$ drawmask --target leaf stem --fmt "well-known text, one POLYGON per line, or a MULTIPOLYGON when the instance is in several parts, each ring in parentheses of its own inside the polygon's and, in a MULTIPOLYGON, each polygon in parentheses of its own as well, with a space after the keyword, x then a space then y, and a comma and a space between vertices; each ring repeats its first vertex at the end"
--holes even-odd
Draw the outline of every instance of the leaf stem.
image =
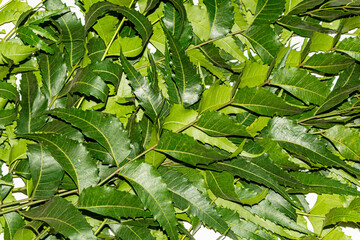
MULTIPOLYGON (((122 27, 124 23, 127 19, 124 17, 123 17, 115 32, 112 37, 112 38, 107 46, 103 55, 101 59, 102 62, 105 59, 108 52, 118 33, 122 27)), ((132 0, 129 6, 130 9, 133 4, 134 2, 134 0, 132 0)))
POLYGON ((106 225, 108 218, 105 218, 104 220, 96 230, 94 233, 95 236, 97 236, 105 225, 106 225))
POLYGON ((51 228, 50 227, 46 227, 35 239, 35 240, 39 240, 40 239, 48 232, 49 232, 51 228))

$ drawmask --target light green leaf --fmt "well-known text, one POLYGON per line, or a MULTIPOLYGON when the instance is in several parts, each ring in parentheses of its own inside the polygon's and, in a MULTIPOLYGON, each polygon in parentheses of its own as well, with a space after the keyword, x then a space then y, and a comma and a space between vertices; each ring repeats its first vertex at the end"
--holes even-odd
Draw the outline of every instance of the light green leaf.
POLYGON ((203 92, 202 98, 199 105, 199 112, 200 114, 208 110, 214 110, 218 108, 226 103, 230 101, 232 94, 232 88, 229 86, 224 85, 220 85, 217 83, 215 83, 208 89, 203 92))
POLYGON ((69 202, 64 199, 59 197, 55 197, 50 200, 43 205, 41 205, 38 207, 22 213, 27 217, 34 220, 39 220, 45 222, 51 226, 54 230, 71 239, 87 240, 92 239, 97 239, 92 232, 91 227, 87 222, 84 216, 69 202))
POLYGON ((350 204, 348 208, 334 208, 329 211, 326 215, 324 223, 324 226, 332 225, 337 223, 340 222, 360 222, 360 203, 359 198, 355 198, 350 204))
POLYGON ((29 46, 24 45, 18 42, 15 42, 4 41, 0 42, 0 64, 4 64, 8 62, 6 59, 10 59, 15 63, 13 64, 18 64, 22 61, 28 58, 35 50, 35 49, 29 46))
POLYGON ((19 229, 25 225, 24 221, 19 213, 15 212, 11 212, 4 215, 5 224, 4 229, 4 239, 7 240, 13 240, 14 238, 14 236, 18 229, 19 229))
POLYGON ((248 87, 255 87, 265 82, 267 76, 267 72, 269 68, 267 65, 263 65, 259 63, 250 61, 247 61, 244 68, 241 76, 241 80, 239 84, 239 88, 248 87))
POLYGON ((342 52, 348 55, 358 61, 360 61, 360 42, 358 38, 347 38, 341 41, 340 41, 336 48, 336 51, 342 52))
POLYGON ((115 234, 115 236, 122 239, 135 240, 154 240, 156 239, 151 233, 149 228, 142 226, 134 226, 122 224, 123 225, 116 225, 115 227, 113 223, 110 227, 115 234))
POLYGON ((77 109, 56 109, 49 112, 49 113, 58 117, 70 123, 76 127, 81 129, 85 135, 96 140, 100 144, 110 153, 114 160, 117 166, 130 154, 130 142, 127 135, 127 132, 123 130, 122 124, 119 119, 113 116, 104 114, 98 112, 92 111, 84 111, 77 109))
POLYGON ((193 5, 193 4, 189 2, 185 2, 184 5, 187 15, 188 19, 192 25, 193 31, 202 41, 205 41, 209 39, 210 35, 210 25, 208 12, 206 7, 204 3, 200 2, 199 3, 198 5, 193 5))

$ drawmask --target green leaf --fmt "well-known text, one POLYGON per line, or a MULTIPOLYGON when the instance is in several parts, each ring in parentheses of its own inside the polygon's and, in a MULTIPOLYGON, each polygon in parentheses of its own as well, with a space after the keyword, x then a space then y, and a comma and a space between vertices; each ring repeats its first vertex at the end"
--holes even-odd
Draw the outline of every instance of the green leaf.
POLYGON ((360 88, 360 84, 358 82, 358 74, 360 74, 360 66, 357 64, 353 64, 352 66, 344 70, 340 75, 337 84, 335 85, 335 89, 329 94, 327 98, 316 111, 315 115, 326 111, 337 105, 349 97, 349 95, 360 88))
POLYGON ((301 113, 303 111, 302 109, 288 104, 282 99, 271 92, 263 88, 249 88, 245 87, 238 90, 234 98, 232 105, 243 107, 258 114, 267 116, 280 115, 293 115, 301 113))
POLYGON ((90 154, 86 149, 83 144, 60 135, 44 134, 34 134, 30 135, 21 135, 25 138, 29 138, 43 144, 50 152, 53 157, 69 175, 77 186, 80 191, 90 186, 94 186, 98 183, 98 179, 97 168, 95 162, 91 158, 90 154))
POLYGON ((44 204, 36 208, 26 211, 22 212, 22 214, 31 219, 35 220, 39 220, 44 222, 51 226, 55 231, 60 233, 66 237, 70 239, 77 239, 81 240, 96 239, 96 238, 92 232, 91 227, 87 222, 84 216, 69 202, 64 199, 59 197, 55 197, 50 200, 44 204))
POLYGON ((40 72, 42 77, 42 81, 44 92, 46 96, 49 100, 51 102, 59 92, 60 92, 64 85, 66 76, 66 67, 64 59, 61 53, 60 49, 53 45, 54 52, 56 52, 52 55, 42 53, 39 55, 38 62, 40 68, 40 72))
POLYGON ((229 33, 234 23, 234 11, 230 0, 205 0, 203 1, 207 8, 209 16, 210 28, 210 39, 214 39, 222 37, 229 33))
POLYGON ((174 158, 186 163, 194 166, 198 164, 202 164, 207 165, 214 162, 224 160, 230 157, 229 156, 221 153, 214 150, 216 149, 207 148, 201 144, 191 137, 184 134, 170 132, 172 131, 165 130, 160 138, 159 142, 155 149, 160 152, 168 155, 174 158))
POLYGON ((105 187, 92 187, 88 188, 81 192, 78 200, 77 207, 79 209, 90 211, 107 217, 111 217, 121 221, 121 218, 149 217, 149 213, 145 211, 143 206, 139 198, 127 192, 117 190, 113 188, 103 186, 105 187))
POLYGON ((107 59, 103 61, 93 63, 89 66, 94 72, 100 76, 100 78, 107 82, 112 83, 116 88, 120 83, 120 82, 122 74, 122 70, 120 65, 113 62, 107 59))
POLYGON ((257 3, 256 10, 253 22, 253 25, 262 24, 266 24, 275 22, 281 15, 284 9, 285 5, 285 0, 259 0, 257 3))
POLYGON ((306 71, 298 68, 284 68, 277 71, 273 77, 270 83, 271 85, 278 86, 284 89, 298 98, 302 100, 307 104, 312 103, 319 105, 322 104, 329 94, 330 90, 328 86, 325 82, 320 82, 317 78, 306 71))
POLYGON ((336 180, 327 177, 317 172, 305 173, 307 172, 292 172, 291 175, 293 177, 304 184, 303 188, 296 189, 292 189, 288 192, 299 193, 306 193, 315 192, 319 194, 337 194, 344 195, 359 196, 360 192, 355 188, 351 187, 336 180))
POLYGON ((360 42, 358 38, 347 38, 341 41, 340 41, 336 48, 336 51, 342 52, 348 55, 358 61, 360 61, 360 42))
POLYGON ((274 30, 267 25, 253 25, 244 32, 243 31, 242 35, 247 38, 256 52, 265 64, 271 64, 271 63, 275 57, 278 51, 281 46, 281 44, 277 38, 275 33, 274 30))
POLYGON ((135 190, 140 199, 143 203, 145 207, 149 209, 155 218, 165 230, 169 238, 174 240, 178 238, 176 218, 175 217, 175 211, 173 207, 171 199, 170 194, 165 183, 162 179, 158 171, 152 166, 146 163, 139 161, 134 161, 127 163, 118 174, 128 180, 135 190))
POLYGON ((318 71, 331 74, 336 74, 341 71, 345 69, 350 67, 354 62, 355 61, 350 58, 346 57, 340 54, 332 53, 321 53, 311 56, 303 65, 303 67, 313 69, 317 71, 318 71))
POLYGON ((253 181, 257 183, 263 184, 268 187, 273 189, 281 195, 290 202, 292 202, 291 198, 286 192, 284 188, 280 186, 276 180, 267 172, 267 170, 262 167, 255 164, 250 161, 243 161, 245 160, 240 158, 238 159, 234 159, 230 161, 219 162, 209 166, 213 166, 217 169, 221 170, 226 171, 241 178, 245 178, 247 180, 253 181))
POLYGON ((93 96, 102 101, 105 101, 107 97, 109 89, 108 88, 104 81, 96 72, 92 70, 90 66, 78 70, 73 79, 60 93, 60 95, 64 95, 69 92, 73 93, 74 92, 78 92, 84 94, 88 96, 93 96))
POLYGON ((58 134, 63 135, 66 137, 79 142, 84 142, 84 137, 82 133, 77 129, 74 128, 70 125, 63 121, 55 119, 51 119, 53 120, 47 122, 42 128, 37 131, 37 133, 50 134, 54 134, 54 135, 58 134))
POLYGON ((20 85, 20 91, 22 98, 20 102, 21 109, 20 114, 18 121, 16 132, 20 134, 26 134, 31 133, 37 130, 42 127, 45 123, 47 116, 43 115, 47 108, 47 100, 38 87, 37 82, 35 75, 31 71, 26 73, 22 74, 22 79, 20 85))
POLYGON ((28 145, 28 155, 33 184, 33 191, 32 196, 34 200, 35 200, 52 198, 57 191, 64 174, 64 171, 60 164, 52 157, 51 153, 47 150, 41 145, 28 145))
POLYGON ((218 137, 232 136, 236 136, 251 137, 251 135, 246 131, 245 127, 236 122, 235 120, 228 116, 224 114, 214 111, 208 111, 203 113, 199 119, 194 126, 198 128, 206 133, 211 136, 218 137))
POLYGON ((232 88, 228 86, 224 85, 220 85, 216 83, 212 85, 209 89, 205 90, 202 96, 199 106, 199 113, 202 113, 208 110, 215 110, 230 101, 232 94, 232 88))
POLYGON ((158 170, 161 173, 162 177, 168 186, 172 196, 175 206, 183 210, 188 209, 189 214, 198 218, 202 221, 207 225, 219 232, 223 234, 227 233, 229 227, 222 219, 220 215, 216 211, 214 207, 210 205, 210 201, 205 198, 189 181, 178 172, 169 168, 162 167, 158 170))
POLYGON ((4 82, 0 82, 0 97, 3 98, 16 102, 18 102, 19 98, 19 95, 16 88, 12 85, 8 83, 4 82))
POLYGON ((14 64, 18 64, 29 57, 35 50, 35 49, 29 46, 24 45, 18 42, 14 42, 2 41, 0 44, 0 64, 3 64, 8 63, 8 59, 13 60, 14 64))
POLYGON ((209 15, 206 7, 204 3, 203 2, 199 2, 199 4, 194 6, 192 2, 186 2, 185 1, 184 6, 186 10, 187 16, 192 26, 194 34, 199 37, 202 41, 205 41, 209 39, 210 35, 210 26, 209 15))
POLYGON ((311 38, 315 32, 330 33, 334 33, 336 32, 330 29, 324 28, 320 25, 309 22, 303 21, 300 17, 296 16, 285 16, 280 19, 277 23, 300 35, 300 36, 307 37, 311 38))
POLYGON ((289 151, 294 153, 303 157, 307 160, 313 163, 318 163, 325 166, 333 166, 342 168, 351 173, 358 175, 360 174, 360 171, 357 169, 352 167, 336 156, 331 153, 326 147, 326 145, 322 142, 315 136, 307 132, 307 128, 304 127, 297 124, 293 121, 282 118, 276 118, 271 120, 270 121, 267 129, 264 133, 265 136, 267 136, 280 144, 281 146, 289 151))
POLYGON ((152 33, 152 26, 148 19, 138 12, 136 10, 122 6, 120 6, 107 2, 99 2, 92 5, 88 11, 85 16, 85 32, 86 34, 93 25, 94 25, 98 18, 102 17, 104 15, 109 12, 117 12, 123 15, 131 22, 135 25, 135 29, 138 31, 142 38, 143 47, 147 43, 152 33))
MULTIPOLYGON (((75 15, 75 14, 71 12, 67 12, 56 19, 59 29, 61 32, 61 40, 65 47, 66 51, 66 59, 67 63, 70 68, 74 67, 83 57, 85 52, 84 41, 84 27, 79 19, 75 15)), ((46 9, 53 10, 57 10, 64 9, 66 6, 59 0, 51 0, 44 3, 46 9)))
POLYGON ((355 198, 350 204, 348 208, 334 208, 329 211, 326 215, 324 223, 324 226, 333 225, 339 222, 360 222, 360 215, 359 217, 360 209, 360 203, 359 198, 355 198))
POLYGON ((355 128, 350 128, 340 125, 336 125, 325 132, 325 136, 333 143, 338 150, 342 156, 348 159, 360 161, 360 150, 357 141, 360 137, 360 135, 359 131, 355 128))
POLYGON ((210 171, 206 171, 206 173, 205 177, 207 185, 214 195, 221 198, 236 202, 241 202, 238 196, 235 191, 234 182, 234 176, 229 173, 225 171, 221 172, 210 171))
POLYGON ((263 84, 267 77, 267 72, 269 68, 267 65, 263 65, 256 62, 248 61, 247 61, 241 75, 241 80, 238 87, 240 88, 247 87, 255 87, 261 84, 263 84))
POLYGON ((287 14, 290 15, 296 15, 300 13, 303 13, 310 9, 315 8, 315 7, 320 5, 326 0, 305 0, 300 2, 287 14))
POLYGON ((164 99, 161 93, 157 87, 149 83, 147 79, 140 74, 130 63, 124 56, 122 53, 120 57, 123 68, 129 80, 130 84, 134 90, 134 94, 139 100, 141 106, 145 109, 145 113, 154 121, 159 118, 162 108, 164 104, 164 99))
POLYGON ((49 112, 52 115, 54 115, 70 123, 74 126, 81 129, 84 134, 90 138, 92 138, 104 147, 111 155, 115 161, 118 166, 130 153, 130 142, 128 138, 127 133, 123 128, 121 123, 118 118, 108 115, 93 111, 84 111, 77 109, 56 109, 49 112))
POLYGON ((4 229, 4 239, 6 240, 10 240, 14 239, 14 236, 18 229, 19 229, 25 225, 24 221, 19 213, 15 212, 11 212, 4 215, 5 224, 4 229))
POLYGON ((38 48, 36 49, 42 50, 50 54, 54 54, 54 50, 41 39, 37 36, 37 34, 28 27, 21 27, 17 29, 17 33, 18 33, 20 38, 26 43, 32 46, 38 48))
POLYGON ((173 37, 167 29, 163 28, 169 45, 170 52, 172 55, 173 69, 175 75, 173 79, 177 87, 179 96, 182 104, 185 107, 191 106, 198 101, 203 90, 201 79, 195 70, 189 59, 179 44, 177 40, 173 38, 173 37))
POLYGON ((109 226, 111 227, 111 228, 114 232, 116 237, 123 239, 134 240, 154 240, 157 239, 153 236, 152 236, 149 228, 141 226, 135 226, 127 225, 123 224, 114 226, 113 224, 109 226))

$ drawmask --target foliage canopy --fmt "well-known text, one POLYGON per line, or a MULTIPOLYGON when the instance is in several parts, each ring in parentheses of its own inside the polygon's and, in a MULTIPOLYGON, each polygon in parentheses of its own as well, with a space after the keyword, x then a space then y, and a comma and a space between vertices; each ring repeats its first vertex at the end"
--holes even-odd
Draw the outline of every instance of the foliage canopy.
POLYGON ((83 15, 82 21, 60 0, 45 0, 34 8, 19 0, 12 0, 0 7, 0 25, 11 22, 15 27, 0 40, 0 163, 9 168, 9 173, 0 176, 0 219, 5 240, 34 239, 191 239, 200 226, 204 225, 232 239, 339 239, 349 239, 339 227, 345 224, 360 222, 360 182, 360 131, 359 105, 360 75, 360 0, 200 0, 196 5, 192 1, 172 0, 75 0, 83 15), (319 194, 315 206, 310 209, 305 198, 307 193, 319 194), (14 188, 14 178, 22 178, 26 187, 14 188), (19 191, 29 197, 19 201, 13 197, 19 191), (314 231, 307 229, 306 218, 312 223, 314 231), (185 229, 184 222, 191 223, 191 229, 185 229), (301 44, 293 44, 297 38, 301 44))

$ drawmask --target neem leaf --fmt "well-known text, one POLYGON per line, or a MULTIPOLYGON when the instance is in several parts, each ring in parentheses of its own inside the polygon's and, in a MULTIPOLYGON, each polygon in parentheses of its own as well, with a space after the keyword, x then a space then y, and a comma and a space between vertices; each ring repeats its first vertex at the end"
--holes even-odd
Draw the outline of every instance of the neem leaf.
POLYGON ((4 215, 5 224, 4 229, 4 239, 8 240, 6 239, 12 240, 17 230, 24 226, 25 225, 24 221, 19 213, 15 212, 11 212, 4 215))
POLYGON ((234 23, 234 17, 233 19, 234 12, 233 8, 231 5, 231 1, 229 0, 204 0, 204 4, 206 5, 209 15, 210 29, 210 39, 213 39, 222 37, 229 33, 234 23))
POLYGON ((107 217, 111 217, 121 221, 121 218, 136 217, 148 217, 149 213, 145 211, 143 205, 138 197, 127 192, 121 191, 111 187, 98 187, 90 187, 81 192, 78 200, 77 207, 79 209, 90 211, 107 217))
POLYGON ((359 198, 355 198, 350 204, 349 207, 345 208, 334 208, 332 209, 326 214, 324 223, 324 227, 326 226, 335 224, 339 222, 360 222, 360 203, 359 198))
POLYGON ((214 194, 218 197, 220 197, 231 201, 240 202, 239 198, 235 191, 234 182, 234 176, 230 174, 231 173, 225 171, 221 172, 210 171, 206 171, 205 177, 207 185, 213 194, 214 194))
POLYGON ((304 67, 316 70, 322 72, 332 74, 336 74, 345 69, 351 66, 354 62, 354 60, 340 54, 332 53, 320 53, 312 56, 303 64, 304 67))
POLYGON ((353 160, 360 160, 360 147, 357 143, 360 138, 360 132, 355 128, 349 128, 345 126, 339 125, 337 125, 327 130, 324 135, 333 143, 343 157, 353 160))
POLYGON ((114 226, 112 223, 110 226, 111 230, 115 233, 115 236, 121 238, 121 239, 136 240, 155 240, 155 236, 151 235, 150 229, 146 226, 133 226, 125 224, 118 225, 114 226))
POLYGON ((33 191, 32 196, 34 200, 43 199, 47 199, 53 197, 57 191, 64 174, 64 171, 60 164, 52 157, 51 153, 41 144, 39 145, 28 145, 28 154, 31 176, 32 174, 33 187, 33 191))
POLYGON ((272 85, 278 86, 286 90, 295 96, 302 100, 307 104, 312 103, 319 105, 323 103, 326 98, 329 94, 329 88, 325 82, 320 82, 317 78, 306 71, 298 68, 282 68, 276 72, 272 79, 270 83, 272 85))
POLYGON ((53 99, 61 90, 63 88, 66 77, 66 67, 64 59, 61 53, 60 49, 55 46, 53 46, 54 51, 53 55, 43 53, 39 54, 38 62, 40 67, 40 72, 42 76, 42 80, 44 92, 46 96, 49 99, 50 103, 53 99))
POLYGON ((6 82, 0 82, 0 97, 3 98, 16 102, 19 100, 19 95, 16 88, 12 85, 6 82))
POLYGON ((27 46, 17 42, 13 42, 3 41, 1 42, 0 43, 0 64, 4 64, 8 62, 7 58, 8 59, 13 60, 14 64, 18 64, 22 61, 29 57, 35 50, 35 49, 29 46, 27 46))
POLYGON ((226 115, 219 112, 213 111, 204 112, 194 126, 198 128, 206 133, 211 136, 219 137, 230 136, 235 136, 252 137, 246 130, 244 126, 240 125, 237 121, 226 115))
POLYGON ((70 123, 76 127, 82 130, 84 134, 90 138, 92 138, 102 145, 111 155, 115 161, 118 166, 130 153, 130 141, 128 138, 126 131, 124 131, 121 123, 119 119, 113 116, 93 111, 85 111, 77 109, 56 109, 49 112, 52 115, 54 115, 70 123))
POLYGON ((185 107, 191 106, 198 101, 203 90, 202 83, 200 76, 196 72, 194 67, 176 39, 173 37, 167 29, 163 28, 169 45, 170 52, 172 55, 173 69, 175 75, 173 79, 177 87, 179 96, 182 104, 185 107))
POLYGON ((150 84, 147 79, 140 74, 130 63, 124 56, 121 52, 120 58, 123 68, 129 80, 130 84, 134 90, 134 94, 139 100, 141 106, 145 109, 145 113, 154 121, 159 117, 161 111, 164 104, 164 98, 159 90, 154 84, 150 84))
POLYGON ((282 44, 279 42, 273 29, 267 25, 252 25, 252 26, 242 33, 242 35, 248 39, 252 46, 265 64, 271 64, 277 53, 282 44))
POLYGON ((257 3, 253 24, 266 24, 275 22, 279 18, 283 11, 285 6, 285 0, 259 0, 257 3))
POLYGON ((336 156, 329 151, 324 143, 320 141, 317 137, 307 132, 307 128, 297 124, 294 121, 283 118, 278 118, 278 117, 269 121, 268 127, 264 134, 280 144, 281 146, 289 151, 301 156, 314 163, 319 163, 325 166, 334 166, 342 168, 346 170, 351 173, 358 175, 360 174, 360 170, 352 167, 336 156))
POLYGON ((172 196, 175 206, 183 210, 189 208, 189 214, 198 218, 202 221, 207 225, 219 232, 225 234, 228 230, 228 225, 223 221, 221 217, 216 211, 214 207, 210 205, 210 201, 205 198, 189 181, 178 172, 169 168, 162 167, 158 170, 161 173, 162 177, 168 186, 172 196))
POLYGON ((152 34, 152 26, 148 19, 144 16, 135 10, 130 8, 113 4, 109 2, 99 2, 92 5, 88 11, 85 16, 85 35, 93 25, 94 25, 98 18, 103 16, 109 12, 118 12, 125 16, 125 17, 135 25, 135 29, 138 31, 142 38, 144 47, 147 42, 152 34))
MULTIPOLYGON (((67 63, 70 67, 74 67, 83 57, 85 52, 84 41, 84 27, 79 19, 75 15, 75 14, 71 12, 67 12, 67 13, 60 15, 56 20, 60 29, 61 33, 61 40, 65 47, 67 54, 67 63)), ((60 10, 66 7, 60 0, 53 0, 47 1, 44 4, 47 9, 54 10, 60 10)))
POLYGON ((255 113, 267 116, 280 115, 293 115, 301 113, 303 110, 300 108, 292 106, 288 104, 282 99, 271 92, 263 88, 249 88, 245 87, 238 90, 234 98, 232 105, 243 107, 255 113))
POLYGON ((348 55, 358 61, 360 61, 360 42, 358 38, 347 38, 341 41, 340 41, 336 48, 336 51, 342 52, 348 55))
POLYGON ((95 162, 91 158, 90 154, 86 149, 83 144, 60 135, 46 134, 32 134, 30 135, 22 135, 22 137, 31 139, 43 144, 50 152, 54 158, 70 176, 78 188, 82 190, 90 186, 95 186, 98 182, 98 171, 95 162))
POLYGON ((306 11, 315 7, 322 4, 325 0, 304 0, 297 4, 288 14, 291 15, 296 15, 300 13, 306 12, 306 11))
POLYGON ((115 63, 108 59, 99 62, 91 63, 89 66, 94 72, 98 74, 103 81, 111 83, 116 87, 119 85, 121 78, 122 74, 122 70, 120 65, 115 63))
POLYGON ((20 134, 27 134, 35 131, 42 127, 45 123, 47 116, 44 114, 47 108, 48 101, 42 93, 40 89, 37 84, 36 76, 31 72, 26 73, 22 74, 22 80, 20 84, 20 91, 22 98, 20 102, 21 107, 20 116, 18 120, 18 125, 16 131, 20 134))
POLYGON ((187 135, 179 133, 174 133, 165 129, 161 136, 158 144, 155 149, 156 150, 162 153, 169 155, 174 158, 194 166, 198 164, 202 164, 207 165, 216 161, 226 160, 230 157, 212 149, 204 146, 191 137, 187 135))
POLYGON ((148 208, 155 218, 165 230, 171 240, 175 240, 178 239, 177 226, 176 228, 177 222, 175 216, 175 211, 171 199, 169 191, 165 183, 162 179, 158 171, 152 166, 146 163, 139 161, 133 161, 128 163, 123 167, 119 173, 119 175, 125 178, 132 185, 140 199, 143 203, 146 208, 148 208))
POLYGON ((94 235, 92 231, 91 227, 87 222, 85 218, 72 204, 64 199, 59 197, 55 197, 50 200, 44 204, 30 210, 22 212, 22 214, 31 219, 35 220, 39 220, 45 222, 51 226, 54 230, 71 239, 87 240, 92 239, 97 239, 94 235))

